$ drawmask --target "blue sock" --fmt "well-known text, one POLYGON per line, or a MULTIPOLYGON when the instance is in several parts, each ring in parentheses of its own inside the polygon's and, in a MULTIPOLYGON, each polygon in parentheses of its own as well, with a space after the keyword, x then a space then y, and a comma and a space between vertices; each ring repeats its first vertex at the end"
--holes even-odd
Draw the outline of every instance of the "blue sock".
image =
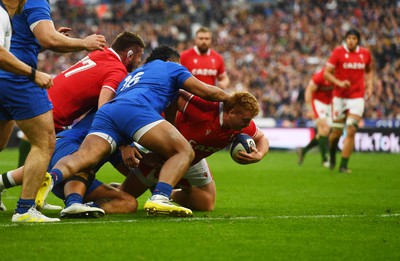
POLYGON ((170 198, 171 193, 173 188, 172 186, 166 183, 162 182, 158 182, 153 192, 153 195, 159 195, 166 196, 164 197, 170 198))
POLYGON ((52 169, 49 174, 51 175, 54 182, 54 185, 56 185, 62 182, 63 180, 63 176, 62 172, 58 169, 52 169))
POLYGON ((17 203, 17 206, 16 213, 21 214, 28 212, 28 211, 31 207, 35 206, 35 199, 22 199, 20 197, 17 203))
POLYGON ((83 201, 83 197, 79 194, 77 193, 74 193, 70 194, 66 197, 65 202, 66 207, 68 207, 73 204, 76 203, 81 203, 81 205, 83 201))

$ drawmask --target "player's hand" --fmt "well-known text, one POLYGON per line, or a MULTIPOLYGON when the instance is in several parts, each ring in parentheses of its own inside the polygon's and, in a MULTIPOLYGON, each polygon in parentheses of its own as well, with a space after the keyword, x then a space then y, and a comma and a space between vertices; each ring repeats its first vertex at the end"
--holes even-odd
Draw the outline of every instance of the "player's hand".
POLYGON ((93 34, 93 35, 88 36, 83 40, 85 45, 85 50, 90 51, 99 50, 103 50, 106 45, 106 40, 104 36, 102 35, 93 34))
POLYGON ((139 164, 141 159, 142 159, 142 155, 140 153, 137 148, 129 146, 130 145, 123 145, 119 147, 124 164, 130 169, 138 167, 139 164))
POLYGON ((72 29, 68 27, 61 27, 57 29, 57 33, 58 32, 66 36, 68 36, 71 34, 69 33, 72 29))
POLYGON ((263 158, 259 151, 254 147, 250 147, 251 153, 248 153, 240 150, 236 156, 236 162, 238 162, 240 164, 247 165, 245 164, 250 164, 258 162, 263 158))
POLYGON ((53 81, 51 75, 48 74, 40 71, 36 71, 35 76, 34 82, 41 88, 45 89, 49 89, 53 84, 53 81))
POLYGON ((313 120, 315 115, 314 116, 314 112, 311 110, 307 110, 306 115, 307 118, 313 120))
POLYGON ((338 85, 339 87, 344 88, 348 88, 352 85, 351 84, 349 80, 343 80, 345 81, 340 81, 338 85))
POLYGON ((372 88, 367 88, 365 92, 365 99, 368 100, 372 97, 373 92, 372 88))

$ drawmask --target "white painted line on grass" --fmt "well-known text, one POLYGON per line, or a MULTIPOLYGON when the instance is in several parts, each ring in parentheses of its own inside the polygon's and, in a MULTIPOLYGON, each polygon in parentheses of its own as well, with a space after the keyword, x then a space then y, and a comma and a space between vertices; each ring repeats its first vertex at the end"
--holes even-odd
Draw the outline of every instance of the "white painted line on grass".
POLYGON ((370 215, 365 214, 353 215, 348 214, 338 215, 303 215, 295 216, 297 215, 271 216, 264 217, 260 216, 250 216, 228 217, 203 217, 181 218, 168 218, 162 219, 161 217, 156 219, 150 217, 147 219, 138 219, 116 220, 89 219, 79 219, 75 221, 67 220, 70 222, 66 222, 42 223, 14 223, 0 224, 0 227, 13 227, 23 225, 66 225, 89 224, 97 224, 120 223, 133 223, 154 221, 167 222, 182 222, 205 221, 219 221, 223 220, 227 221, 246 220, 257 220, 280 219, 329 219, 352 218, 361 218, 374 217, 381 218, 400 217, 400 213, 390 213, 392 214, 370 215))

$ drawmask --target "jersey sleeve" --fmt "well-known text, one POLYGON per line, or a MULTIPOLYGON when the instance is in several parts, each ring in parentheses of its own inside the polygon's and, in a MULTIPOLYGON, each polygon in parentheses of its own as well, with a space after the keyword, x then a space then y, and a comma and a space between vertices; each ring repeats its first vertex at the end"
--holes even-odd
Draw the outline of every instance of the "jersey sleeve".
POLYGON ((179 87, 180 88, 182 87, 184 82, 190 77, 193 75, 185 68, 185 67, 180 64, 173 62, 168 62, 168 67, 166 68, 170 71, 169 72, 173 79, 175 79, 176 83, 179 87))
POLYGON ((122 69, 117 69, 111 70, 109 74, 105 79, 102 85, 103 89, 104 87, 109 89, 115 93, 118 87, 120 82, 126 77, 127 73, 126 71, 121 68, 122 69))
POLYGON ((40 21, 44 20, 48 20, 52 21, 50 13, 50 7, 47 1, 27 1, 23 13, 28 23, 31 30, 32 32, 35 25, 40 21))
POLYGON ((241 130, 243 131, 240 132, 247 134, 253 138, 255 137, 258 131, 258 128, 255 123, 254 120, 251 120, 249 126, 241 130))
POLYGON ((215 112, 215 108, 220 103, 214 102, 209 102, 204 100, 197 96, 194 95, 189 99, 187 104, 182 112, 183 115, 188 116, 191 118, 203 119, 208 117, 209 114, 210 116, 214 110, 215 112))
POLYGON ((336 68, 339 62, 339 48, 335 48, 332 53, 327 63, 327 65, 334 66, 332 67, 336 68))

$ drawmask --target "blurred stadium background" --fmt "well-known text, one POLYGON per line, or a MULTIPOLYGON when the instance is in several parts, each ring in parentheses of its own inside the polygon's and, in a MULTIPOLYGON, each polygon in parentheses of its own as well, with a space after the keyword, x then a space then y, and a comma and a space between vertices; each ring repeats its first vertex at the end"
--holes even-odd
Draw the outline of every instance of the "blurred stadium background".
MULTIPOLYGON (((83 37, 89 34, 96 33, 105 35, 109 42, 123 30, 138 32, 147 43, 146 55, 155 47, 162 44, 171 45, 180 51, 193 46, 193 34, 200 25, 209 26, 213 32, 213 48, 223 55, 231 82, 231 90, 248 90, 257 97, 261 110, 258 121, 271 140, 272 147, 292 148, 305 145, 313 134, 313 122, 305 119, 304 90, 313 72, 323 65, 335 46, 341 43, 345 31, 351 28, 356 28, 362 32, 362 45, 369 47, 375 61, 376 81, 373 99, 366 103, 365 115, 362 128, 356 139, 356 150, 365 151, 386 151, 399 153, 400 121, 400 1, 390 0, 373 1, 369 0, 332 0, 328 1, 312 0, 266 0, 228 0, 224 1, 206 0, 51 0, 52 14, 56 28, 62 26, 71 27, 73 36, 83 37), (282 129, 278 128, 284 128, 286 137, 294 137, 286 144, 280 144, 282 129)), ((39 55, 39 68, 54 75, 67 68, 85 56, 86 52, 81 52, 61 55, 45 51, 39 55)))

